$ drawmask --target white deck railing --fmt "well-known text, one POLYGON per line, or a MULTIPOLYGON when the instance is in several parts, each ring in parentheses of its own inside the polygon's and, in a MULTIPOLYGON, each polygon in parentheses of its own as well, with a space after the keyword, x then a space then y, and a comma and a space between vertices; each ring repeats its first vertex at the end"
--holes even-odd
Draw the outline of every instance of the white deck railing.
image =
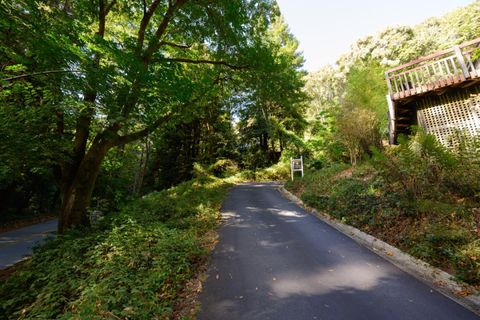
POLYGON ((480 38, 478 38, 454 47, 425 56, 410 62, 391 69, 385 73, 390 96, 392 100, 397 100, 439 89, 455 84, 467 81, 473 79, 480 78, 480 59, 474 57, 480 49, 480 38))

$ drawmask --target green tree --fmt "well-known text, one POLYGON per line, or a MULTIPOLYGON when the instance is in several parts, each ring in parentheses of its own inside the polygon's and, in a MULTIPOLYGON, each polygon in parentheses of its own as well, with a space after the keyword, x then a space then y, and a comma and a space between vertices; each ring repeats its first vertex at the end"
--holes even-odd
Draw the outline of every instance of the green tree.
MULTIPOLYGON (((87 208, 104 158, 111 149, 142 138, 171 119, 193 112, 217 85, 217 79, 222 73, 251 67, 261 54, 267 55, 272 53, 259 41, 270 23, 272 2, 267 0, 251 1, 189 1, 185 0, 167 1, 154 0, 146 2, 111 0, 61 2, 24 0, 11 4, 2 4, 2 24, 7 27, 8 37, 2 38, 2 53, 8 57, 7 66, 20 65, 25 68, 20 75, 5 68, 2 75, 4 88, 13 88, 20 82, 33 83, 40 88, 51 86, 57 100, 49 103, 55 111, 44 111, 55 127, 50 129, 62 143, 61 152, 63 156, 56 159, 55 165, 61 196, 60 233, 74 225, 88 224, 87 208)), ((10 95, 3 100, 13 106, 18 95, 10 95)))
POLYGON ((259 62, 258 72, 250 73, 244 84, 245 87, 238 98, 237 105, 238 124, 242 154, 247 156, 244 162, 248 166, 260 167, 269 165, 278 161, 284 148, 290 145, 298 149, 303 146, 303 132, 306 127, 304 112, 308 96, 303 91, 304 84, 303 57, 298 51, 298 42, 290 32, 283 18, 280 14, 273 21, 265 37, 262 41, 266 43, 266 49, 274 53, 270 56, 264 55, 266 59, 259 62), (247 158, 254 161, 248 161, 247 158))
POLYGON ((309 102, 306 113, 309 124, 307 131, 307 143, 315 158, 325 160, 329 159, 334 161, 341 160, 343 149, 339 143, 335 139, 333 134, 336 129, 335 122, 335 114, 339 107, 345 93, 345 73, 332 66, 328 65, 315 72, 309 73, 305 78, 306 83, 304 90, 309 98, 309 102))

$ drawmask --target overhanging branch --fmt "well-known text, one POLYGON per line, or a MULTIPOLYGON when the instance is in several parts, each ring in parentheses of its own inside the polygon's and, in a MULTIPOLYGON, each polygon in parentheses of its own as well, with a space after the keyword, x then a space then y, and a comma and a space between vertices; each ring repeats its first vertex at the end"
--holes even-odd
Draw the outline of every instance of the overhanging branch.
MULTIPOLYGON (((116 140, 115 145, 117 146, 129 143, 140 139, 146 136, 158 128, 172 118, 174 114, 173 112, 168 112, 159 118, 152 124, 138 131, 127 134, 122 136, 118 136, 116 140)), ((180 108, 185 108, 186 106, 190 106, 194 104, 200 100, 207 95, 208 91, 204 91, 202 94, 192 99, 188 102, 184 103, 180 108)), ((112 129, 112 131, 116 131, 120 128, 118 127, 112 129)))
POLYGON ((225 61, 218 60, 200 59, 178 58, 163 58, 163 60, 174 62, 193 64, 205 64, 218 65, 222 65, 230 68, 236 70, 242 70, 249 69, 249 67, 247 66, 243 66, 235 65, 225 61))
POLYGON ((46 74, 59 73, 84 73, 84 71, 80 70, 49 70, 45 71, 37 72, 32 73, 19 75, 11 77, 0 79, 0 81, 10 81, 14 80, 28 77, 33 76, 46 74))
POLYGON ((114 0, 106 6, 105 10, 105 14, 108 15, 108 14, 111 10, 114 5, 115 5, 117 0, 114 0))
POLYGON ((151 4, 147 9, 146 3, 144 0, 143 3, 144 9, 143 7, 144 12, 140 25, 138 32, 137 39, 137 46, 139 50, 142 48, 145 36, 145 32, 150 20, 154 13, 160 3, 160 0, 154 0, 151 4))
POLYGON ((118 146, 121 145, 129 143, 140 139, 146 136, 155 130, 170 119, 172 117, 172 113, 168 111, 168 113, 157 119, 152 125, 148 126, 145 128, 135 132, 121 136, 118 137, 116 145, 118 146))
POLYGON ((161 41, 160 44, 160 46, 168 46, 177 48, 182 49, 187 49, 191 48, 191 45, 182 44, 178 44, 166 41, 161 41))
MULTIPOLYGON (((175 11, 184 5, 188 0, 176 0, 175 3, 169 1, 169 5, 164 15, 162 20, 158 26, 154 36, 154 38, 148 46, 145 52, 143 57, 144 61, 148 61, 151 57, 155 51, 159 49, 161 45, 161 40, 165 33, 170 22, 173 18, 175 11)), ((142 42, 143 44, 143 39, 142 42)))

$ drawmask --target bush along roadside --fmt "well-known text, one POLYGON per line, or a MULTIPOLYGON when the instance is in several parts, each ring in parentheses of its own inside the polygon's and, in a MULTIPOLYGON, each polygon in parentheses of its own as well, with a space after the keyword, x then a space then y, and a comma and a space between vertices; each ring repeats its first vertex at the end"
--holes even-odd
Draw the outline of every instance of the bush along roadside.
POLYGON ((480 206, 480 185, 478 181, 480 170, 479 157, 466 154, 451 152, 440 146, 427 135, 420 134, 410 140, 405 140, 398 146, 381 153, 376 151, 372 161, 353 167, 341 164, 335 164, 319 170, 311 170, 306 173, 305 178, 286 183, 286 188, 301 198, 306 204, 329 214, 340 220, 375 236, 435 266, 455 275, 456 278, 480 288, 480 241, 476 224, 476 212, 480 206))
POLYGON ((170 189, 152 193, 125 206, 120 213, 107 216, 93 228, 73 230, 37 248, 31 259, 18 271, 0 286, 1 305, 0 317, 6 319, 115 319, 173 319, 177 313, 177 307, 188 294, 187 283, 198 276, 198 269, 205 265, 207 256, 215 239, 213 230, 218 225, 220 204, 231 185, 223 180, 208 176, 203 176, 170 189))
POLYGON ((290 164, 288 160, 282 159, 278 163, 273 165, 269 167, 263 168, 256 170, 244 170, 239 173, 235 176, 238 181, 255 181, 259 182, 278 181, 284 181, 290 178, 290 164))

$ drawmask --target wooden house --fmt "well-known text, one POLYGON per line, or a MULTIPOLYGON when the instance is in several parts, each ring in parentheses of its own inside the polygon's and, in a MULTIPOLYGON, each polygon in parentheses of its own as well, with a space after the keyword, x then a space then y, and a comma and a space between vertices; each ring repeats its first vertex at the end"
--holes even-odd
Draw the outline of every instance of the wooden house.
POLYGON ((386 79, 389 91, 387 98, 389 109, 389 138, 390 144, 395 144, 399 134, 409 134, 412 126, 416 125, 422 128, 428 133, 432 134, 444 145, 452 147, 459 139, 451 139, 460 132, 472 135, 480 135, 480 58, 480 37, 462 44, 415 60, 391 69, 386 72, 386 79))

